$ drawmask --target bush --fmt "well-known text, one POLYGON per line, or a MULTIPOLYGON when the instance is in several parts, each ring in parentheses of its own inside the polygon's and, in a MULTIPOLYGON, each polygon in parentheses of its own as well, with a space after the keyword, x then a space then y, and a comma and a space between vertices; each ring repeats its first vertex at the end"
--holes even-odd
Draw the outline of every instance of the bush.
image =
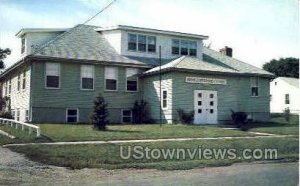
POLYGON ((230 111, 232 112, 231 116, 234 123, 237 127, 242 129, 243 130, 248 130, 248 126, 246 126, 247 122, 247 113, 243 112, 235 112, 232 110, 230 111))
POLYGON ((284 110, 284 114, 283 114, 286 121, 289 123, 291 115, 290 110, 291 109, 287 108, 284 110))
POLYGON ((101 94, 99 93, 96 97, 94 101, 94 104, 93 111, 90 117, 91 122, 94 126, 95 129, 100 130, 106 130, 106 125, 109 123, 108 116, 107 104, 101 94))
POLYGON ((13 119, 13 117, 11 113, 12 112, 6 111, 1 111, 0 114, 0 118, 13 119))
POLYGON ((148 103, 146 101, 142 100, 139 102, 140 101, 135 101, 132 111, 133 113, 133 123, 137 124, 148 123, 149 123, 150 120, 149 119, 148 112, 149 114, 148 110, 148 106, 147 108, 148 103))
POLYGON ((184 124, 192 124, 194 119, 194 111, 188 112, 188 113, 184 111, 185 110, 179 108, 178 110, 177 108, 177 112, 179 117, 180 122, 184 124))

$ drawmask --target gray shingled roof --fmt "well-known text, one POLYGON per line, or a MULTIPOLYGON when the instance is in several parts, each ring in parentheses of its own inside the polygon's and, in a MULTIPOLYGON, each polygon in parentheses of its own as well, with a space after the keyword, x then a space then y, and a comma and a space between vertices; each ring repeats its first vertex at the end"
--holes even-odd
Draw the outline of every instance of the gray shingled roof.
POLYGON ((83 25, 78 25, 68 30, 54 39, 47 43, 35 52, 32 56, 41 57, 62 58, 67 59, 86 60, 103 61, 108 62, 127 63, 139 65, 145 65, 145 63, 123 56, 119 55, 103 36, 94 30, 95 27, 91 26, 83 25))
POLYGON ((280 79, 295 87, 299 88, 299 79, 298 78, 284 77, 278 77, 278 79, 280 79))
POLYGON ((144 73, 145 75, 159 72, 159 70, 193 70, 206 72, 219 73, 243 74, 252 74, 273 77, 275 76, 273 74, 243 62, 233 58, 224 55, 218 52, 204 47, 203 52, 203 60, 195 57, 185 56, 180 57, 166 64, 161 66, 161 68, 157 67, 149 70, 144 73))

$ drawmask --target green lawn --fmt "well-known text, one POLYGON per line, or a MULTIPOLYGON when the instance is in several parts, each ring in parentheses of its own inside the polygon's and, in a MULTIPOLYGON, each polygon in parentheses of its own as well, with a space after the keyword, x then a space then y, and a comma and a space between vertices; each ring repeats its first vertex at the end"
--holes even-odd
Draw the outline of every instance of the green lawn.
POLYGON ((256 123, 250 124, 251 128, 249 131, 258 132, 270 133, 274 134, 289 135, 299 135, 299 116, 295 115, 292 115, 289 122, 286 121, 284 117, 273 117, 270 122, 266 123, 256 123))
MULTIPOLYGON (((254 159, 247 160, 242 158, 238 158, 242 155, 242 151, 246 148, 252 149, 278 149, 278 159, 286 161, 298 161, 298 138, 265 138, 263 139, 259 139, 209 140, 197 140, 185 142, 173 142, 147 143, 125 144, 113 144, 91 145, 67 145, 61 146, 57 145, 53 146, 40 145, 28 146, 21 146, 9 147, 14 151, 25 154, 28 157, 33 160, 52 165, 74 168, 105 168, 109 169, 124 168, 152 168, 165 170, 188 169, 199 167, 216 166, 220 166, 229 165, 236 162, 254 161, 254 159), (231 159, 226 155, 224 159, 214 157, 211 159, 198 158, 198 152, 194 159, 189 158, 188 153, 186 153, 186 159, 184 159, 182 154, 172 159, 171 158, 165 159, 161 157, 157 159, 153 155, 149 158, 135 159, 131 155, 129 159, 122 159, 120 156, 120 146, 123 145, 123 151, 126 156, 128 151, 128 146, 131 146, 130 152, 134 154, 132 145, 140 145, 142 148, 149 147, 149 149, 170 149, 177 148, 194 150, 192 149, 203 149, 236 149, 237 158, 231 159)), ((259 160, 269 160, 263 158, 259 160)))

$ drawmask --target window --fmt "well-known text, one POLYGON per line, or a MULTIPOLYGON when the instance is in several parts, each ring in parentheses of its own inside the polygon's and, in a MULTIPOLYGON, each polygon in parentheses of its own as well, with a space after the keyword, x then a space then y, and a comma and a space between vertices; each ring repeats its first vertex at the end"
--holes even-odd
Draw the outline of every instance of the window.
POLYGON ((134 52, 137 48, 137 43, 136 45, 137 41, 137 35, 135 34, 128 34, 128 50, 134 50, 134 52))
POLYGON ((167 91, 165 90, 163 91, 162 92, 162 107, 163 109, 167 108, 167 91))
POLYGON ((21 40, 21 53, 22 55, 25 51, 25 40, 24 36, 21 40))
POLYGON ((11 78, 8 82, 8 95, 12 94, 11 93, 11 89, 12 87, 11 82, 11 78))
POLYGON ((252 77, 250 78, 251 84, 251 96, 253 97, 257 97, 259 95, 258 84, 258 77, 252 77))
POLYGON ((118 69, 115 67, 105 67, 105 90, 108 90, 113 91, 117 90, 117 86, 118 74, 118 69))
POLYGON ((20 109, 17 109, 16 112, 16 120, 19 121, 20 121, 20 109))
POLYGON ((147 52, 156 52, 156 37, 154 36, 139 35, 135 34, 128 34, 128 50, 132 51, 147 52))
POLYGON ((59 88, 60 86, 60 64, 58 63, 46 63, 46 87, 49 88, 59 88))
POLYGON ((7 82, 4 82, 2 86, 3 95, 4 96, 2 97, 7 96, 7 82))
POLYGON ((188 55, 188 50, 189 42, 187 41, 182 40, 180 43, 180 45, 181 51, 180 49, 181 53, 179 54, 184 55, 188 55))
POLYGON ((138 51, 145 52, 146 52, 146 36, 142 35, 138 35, 138 51))
POLYGON ((15 118, 15 110, 13 109, 12 108, 11 113, 14 120, 15 118))
POLYGON ((93 90, 94 88, 94 66, 90 65, 82 65, 81 68, 81 89, 88 90, 93 90))
POLYGON ((172 39, 172 54, 175 55, 182 55, 197 56, 197 42, 195 41, 191 41, 175 39, 172 39))
POLYGON ((20 91, 21 87, 21 75, 19 74, 17 78, 17 91, 20 91))
POLYGON ((25 110, 25 121, 29 121, 29 110, 25 110))
POLYGON ((26 89, 26 71, 24 71, 23 74, 22 85, 22 89, 26 89))
POLYGON ((172 54, 177 55, 179 55, 179 51, 180 47, 179 49, 180 43, 180 41, 175 39, 173 39, 172 42, 172 54))
POLYGON ((152 36, 148 36, 148 52, 156 52, 156 37, 152 36))
POLYGON ((290 98, 289 94, 285 94, 285 104, 290 104, 290 98))
POLYGON ((74 123, 78 122, 78 109, 67 109, 67 114, 66 112, 67 117, 66 121, 69 123, 74 123))
POLYGON ((131 123, 132 121, 132 111, 130 110, 122 110, 122 122, 125 123, 131 123))
POLYGON ((189 46, 189 55, 192 56, 197 56, 197 42, 193 41, 190 41, 189 46))
POLYGON ((138 69, 132 68, 127 68, 126 71, 126 83, 127 81, 126 86, 127 86, 126 89, 128 91, 137 91, 138 89, 138 79, 136 75, 138 74, 138 69))

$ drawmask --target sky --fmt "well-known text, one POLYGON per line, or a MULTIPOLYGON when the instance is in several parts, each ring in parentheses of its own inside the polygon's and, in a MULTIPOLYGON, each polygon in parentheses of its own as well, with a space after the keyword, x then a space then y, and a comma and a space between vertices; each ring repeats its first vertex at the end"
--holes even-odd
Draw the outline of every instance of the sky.
MULTIPOLYGON (((295 57, 299 58, 299 1, 295 0, 117 0, 114 4, 101 14, 87 24, 100 26, 104 27, 116 25, 126 25, 167 30, 191 33, 210 36, 205 42, 206 45, 210 44, 212 49, 217 50, 225 46, 233 47, 233 57, 259 67, 272 59, 276 59, 284 57, 295 57)), ((69 28, 83 23, 113 0, 0 0, 0 48, 10 48, 13 53, 4 60, 7 67, 8 67, 20 59, 20 49, 21 41, 15 35, 21 28, 69 28)))

